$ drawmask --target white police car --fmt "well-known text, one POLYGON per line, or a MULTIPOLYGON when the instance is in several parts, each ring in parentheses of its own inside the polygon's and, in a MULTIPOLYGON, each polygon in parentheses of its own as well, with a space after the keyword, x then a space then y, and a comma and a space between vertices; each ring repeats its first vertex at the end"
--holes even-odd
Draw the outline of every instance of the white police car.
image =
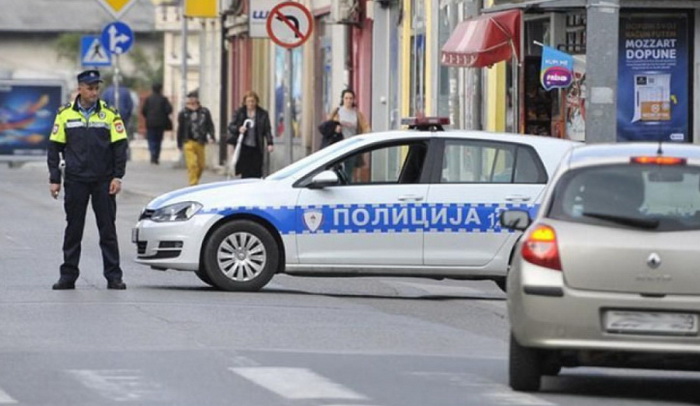
POLYGON ((520 233, 502 229, 499 224, 499 212, 505 208, 524 208, 536 210, 545 185, 564 154, 578 143, 545 137, 466 131, 442 131, 441 121, 426 119, 409 129, 356 136, 332 145, 290 165, 264 179, 226 181, 190 187, 165 194, 151 201, 143 211, 131 237, 137 245, 137 262, 159 269, 194 271, 203 282, 225 290, 260 290, 277 273, 324 276, 402 276, 465 279, 492 279, 502 287, 514 245, 520 233))

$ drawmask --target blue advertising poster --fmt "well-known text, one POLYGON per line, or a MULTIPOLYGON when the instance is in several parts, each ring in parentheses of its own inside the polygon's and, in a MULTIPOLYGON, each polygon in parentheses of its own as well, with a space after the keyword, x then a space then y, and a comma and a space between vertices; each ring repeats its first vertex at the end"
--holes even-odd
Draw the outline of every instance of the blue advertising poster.
POLYGON ((553 48, 545 45, 543 48, 540 75, 541 83, 544 89, 548 91, 555 88, 568 88, 573 81, 573 69, 574 61, 571 55, 553 48))
POLYGON ((660 16, 622 16, 620 22, 619 65, 618 70, 617 133, 617 141, 663 141, 686 142, 691 141, 690 129, 689 102, 688 19, 685 14, 660 16))
POLYGON ((51 132, 56 112, 62 101, 62 86, 58 84, 42 84, 24 83, 9 81, 0 81, 0 156, 5 155, 23 156, 44 155, 48 144, 48 138, 51 132))

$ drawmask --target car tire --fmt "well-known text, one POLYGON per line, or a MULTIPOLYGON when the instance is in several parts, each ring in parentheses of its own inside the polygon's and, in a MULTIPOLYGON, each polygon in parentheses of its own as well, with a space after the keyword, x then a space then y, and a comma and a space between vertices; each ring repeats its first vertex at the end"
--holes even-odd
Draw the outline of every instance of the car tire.
POLYGON ((513 390, 530 392, 539 390, 541 385, 542 369, 542 359, 539 350, 522 346, 518 343, 513 334, 511 332, 510 343, 509 366, 509 384, 513 390))
POLYGON ((203 282, 208 285, 211 286, 215 286, 213 282, 207 273, 205 269, 200 269, 195 271, 196 276, 203 282))
POLYGON ((269 231, 260 224, 247 220, 236 220, 225 224, 214 231, 206 243, 204 254, 204 263, 207 275, 215 287, 228 291, 258 291, 269 282, 278 268, 279 252, 276 241, 269 231))

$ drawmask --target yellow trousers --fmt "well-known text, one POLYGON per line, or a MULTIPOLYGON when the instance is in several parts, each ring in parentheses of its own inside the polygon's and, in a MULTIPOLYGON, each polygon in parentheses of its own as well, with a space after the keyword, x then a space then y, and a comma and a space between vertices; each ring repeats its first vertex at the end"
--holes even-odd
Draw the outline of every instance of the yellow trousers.
POLYGON ((186 166, 188 173, 189 185, 195 185, 199 183, 203 171, 205 167, 205 146, 194 140, 187 140, 183 146, 183 152, 186 166))

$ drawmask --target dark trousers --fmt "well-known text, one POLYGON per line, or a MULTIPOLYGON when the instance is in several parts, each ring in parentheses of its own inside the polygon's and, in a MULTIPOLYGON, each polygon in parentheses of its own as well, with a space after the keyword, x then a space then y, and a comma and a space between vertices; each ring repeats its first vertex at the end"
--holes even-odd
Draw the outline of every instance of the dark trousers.
POLYGON ((63 247, 64 261, 60 268, 61 280, 75 281, 79 275, 79 264, 81 252, 81 247, 88 201, 91 200, 99 232, 101 249, 104 267, 104 275, 107 280, 122 279, 122 272, 120 265, 118 243, 115 224, 116 214, 116 203, 115 196, 109 194, 110 181, 90 182, 86 183, 64 180, 64 207, 66 214, 67 225, 65 230, 63 247))
POLYGON ((161 146, 163 138, 164 130, 163 128, 147 128, 147 138, 149 150, 150 151, 151 163, 159 163, 159 158, 161 150, 161 146))

